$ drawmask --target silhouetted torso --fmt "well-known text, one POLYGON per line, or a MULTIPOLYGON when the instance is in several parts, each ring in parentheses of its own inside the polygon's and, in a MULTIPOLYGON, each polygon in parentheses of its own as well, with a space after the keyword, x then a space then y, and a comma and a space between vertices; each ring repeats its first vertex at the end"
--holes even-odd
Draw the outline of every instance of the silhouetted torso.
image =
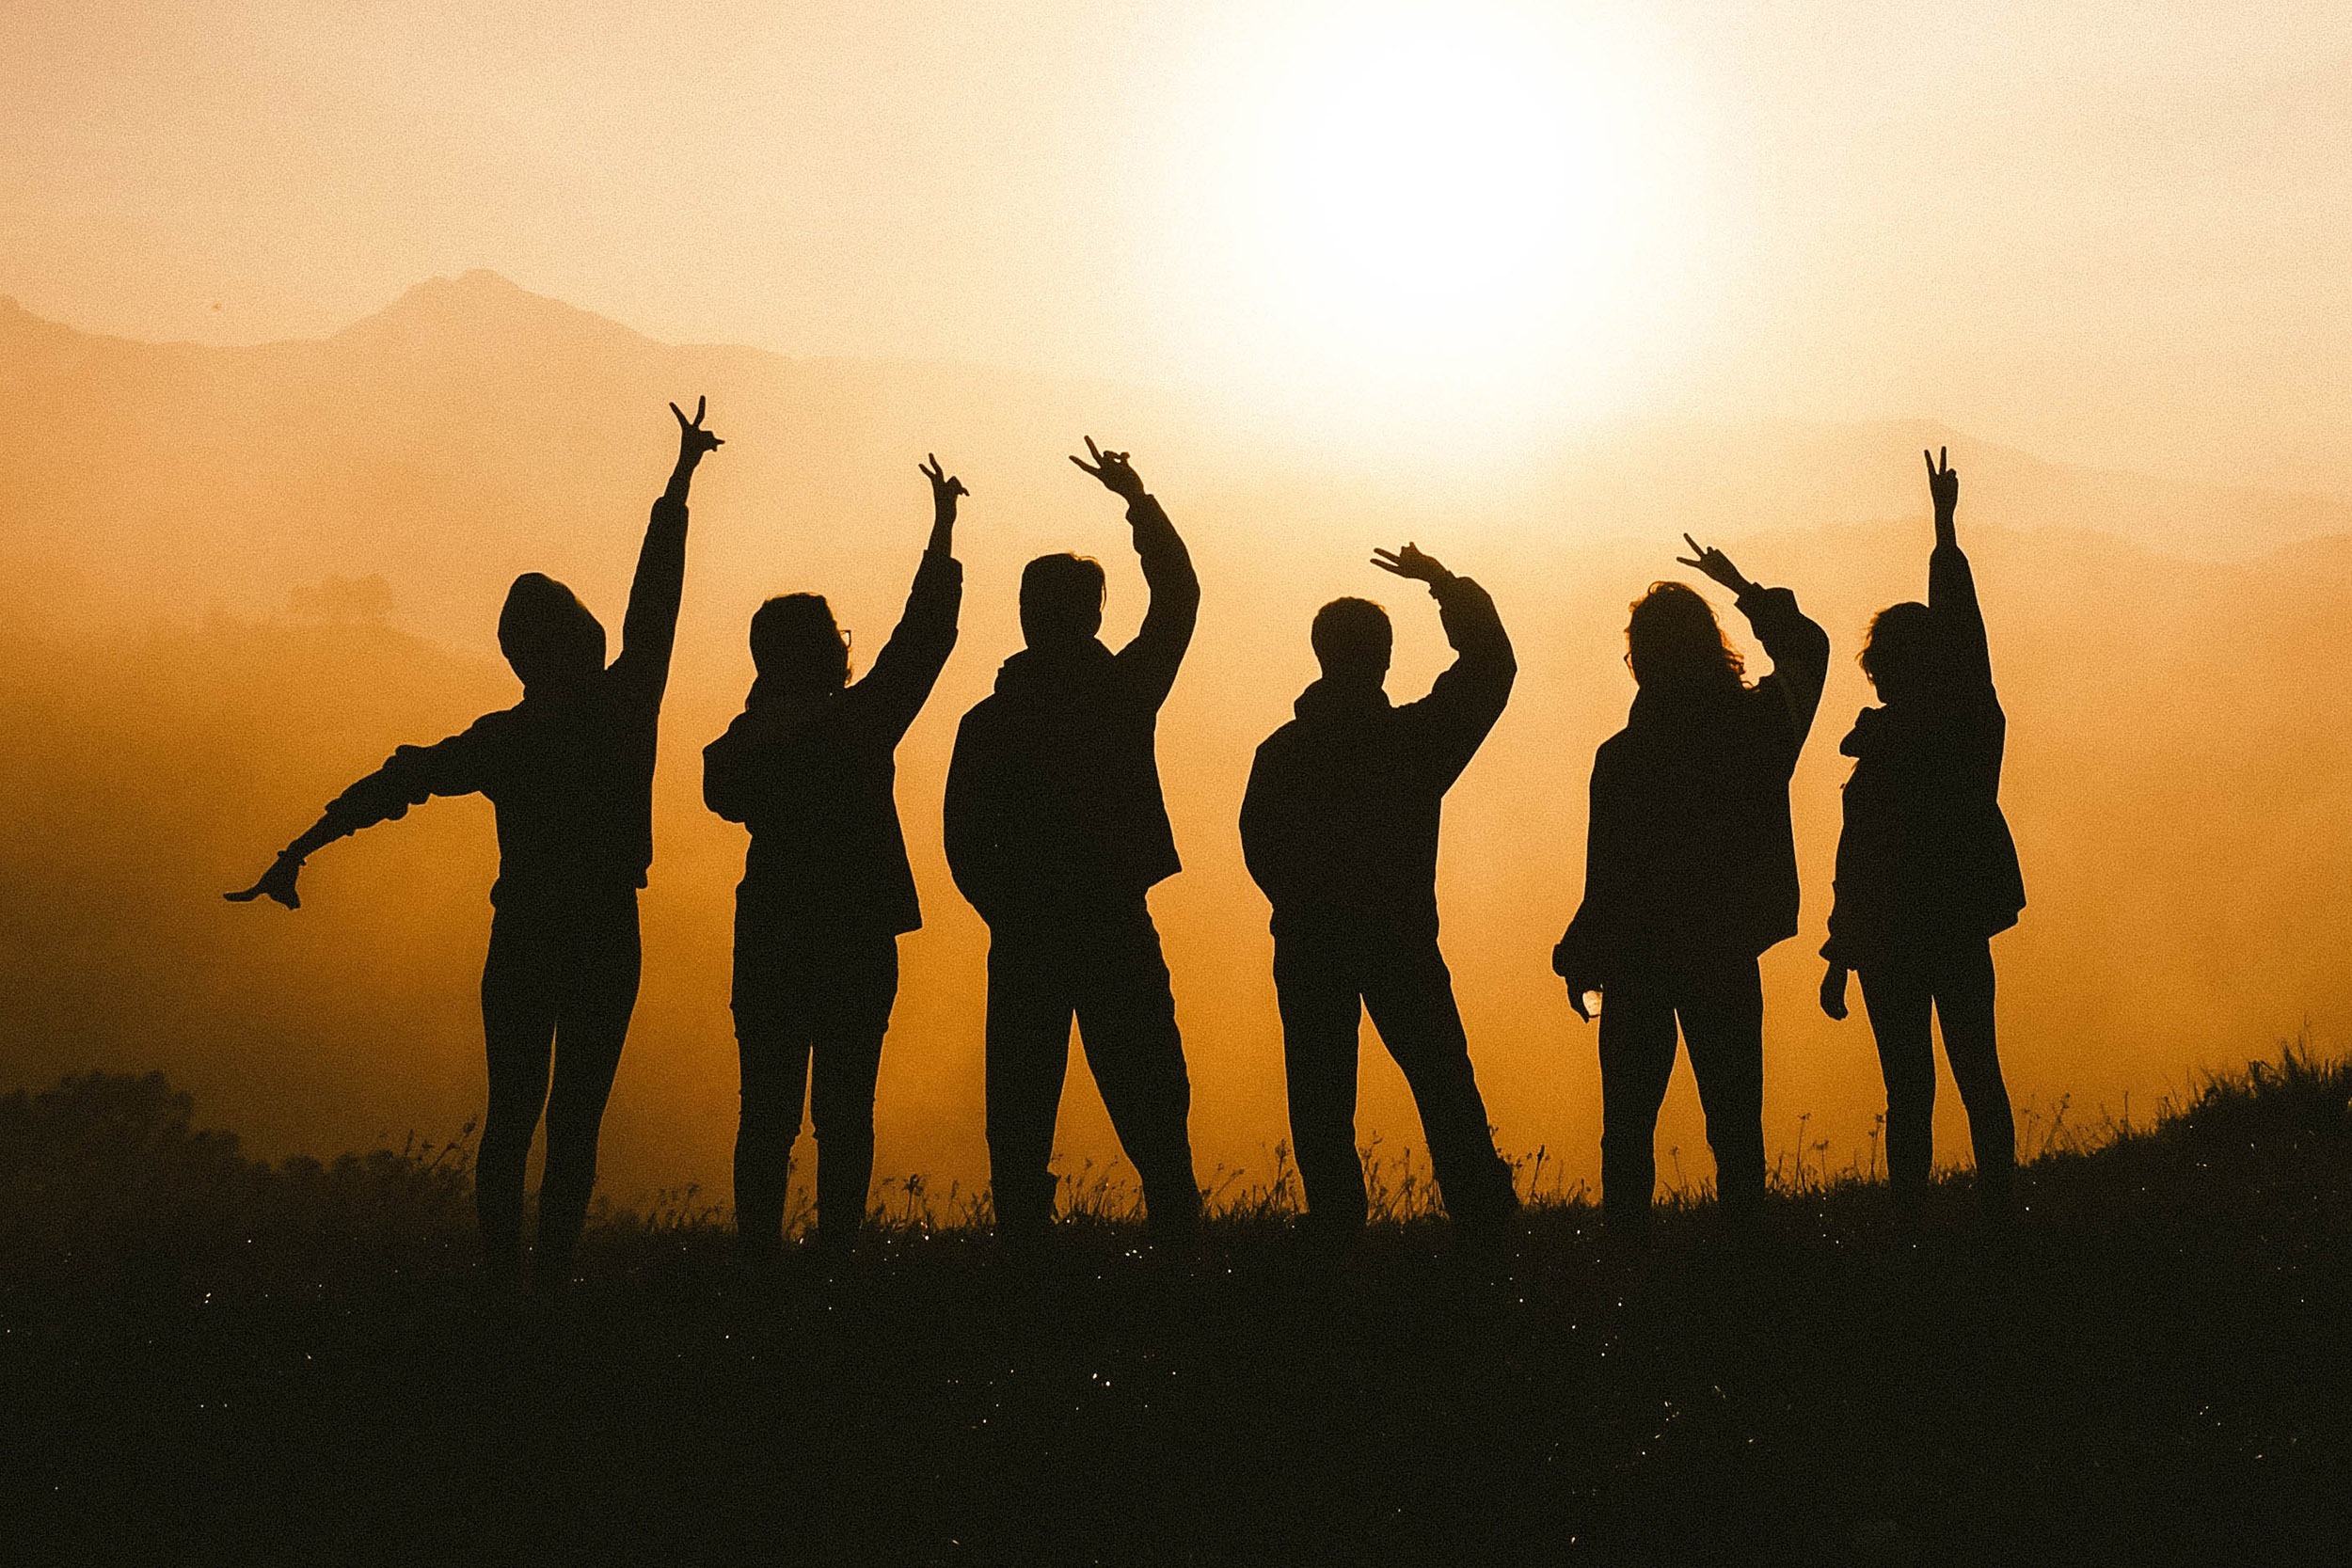
POLYGON ((895 800, 895 750, 927 700, 956 641, 962 570, 954 558, 926 552, 898 626, 865 677, 830 692, 792 693, 755 683, 744 712, 705 752, 705 799, 712 812, 750 828, 752 839, 739 897, 739 917, 765 925, 900 933, 920 927, 920 911, 895 800))
POLYGON ((1751 958, 1797 931, 1800 894, 1787 786, 1817 710, 1828 662, 1829 640, 1786 589, 1760 589, 1740 600, 1775 669, 1753 687, 1641 690, 1624 729, 1599 748, 1593 768, 1585 895, 1565 940, 1601 975, 1645 961, 1751 958))
POLYGON ((960 729, 946 788, 944 823, 949 864, 960 889, 988 922, 1054 919, 1113 902, 1132 903, 1181 867, 1155 764, 1155 722, 1190 641, 1198 610, 1200 588, 1185 549, 1155 500, 1147 497, 1129 510, 1139 557, 1152 597, 1137 636, 1115 655, 1098 640, 1025 649, 1004 661, 993 693, 966 713, 960 729))
POLYGON ((685 504, 664 499, 654 505, 625 622, 623 652, 609 668, 553 690, 528 690, 521 704, 485 716, 457 736, 427 747, 400 747, 380 769, 357 783, 327 807, 328 822, 345 833, 399 816, 429 797, 483 793, 495 803, 501 868, 491 895, 494 905, 558 906, 570 899, 644 887, 652 858, 651 800, 660 710, 669 671, 682 589, 688 513, 685 504))
POLYGON ((1393 706, 1378 684, 1319 679, 1297 698, 1295 717, 1258 750, 1241 816, 1242 847, 1251 874, 1272 903, 1275 932, 1313 924, 1375 922, 1398 935, 1435 935, 1438 925, 1435 883, 1442 799, 1485 739, 1506 705, 1517 673, 1512 651, 1489 595, 1470 578, 1455 577, 1438 594, 1443 625, 1460 657, 1418 702, 1393 706))
POLYGON ((2014 925, 2026 901, 2017 852, 1997 799, 2007 724, 1992 681, 1986 634, 1969 564, 1957 545, 1943 545, 1930 558, 1930 594, 1938 679, 1899 702, 1864 709, 1839 749, 1856 762, 1844 792, 1844 826, 1839 844, 1828 956, 1853 968, 1892 948, 1986 937, 2014 925))

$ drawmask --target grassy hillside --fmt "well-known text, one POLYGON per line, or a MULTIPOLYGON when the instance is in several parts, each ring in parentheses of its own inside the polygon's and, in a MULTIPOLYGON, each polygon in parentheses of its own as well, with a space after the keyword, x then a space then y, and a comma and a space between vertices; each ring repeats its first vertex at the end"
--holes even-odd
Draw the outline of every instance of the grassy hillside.
POLYGON ((1065 1230, 1056 1266, 1016 1273, 967 1225, 961 1194, 885 1193, 895 1224, 849 1264, 749 1291, 727 1267, 724 1235, 686 1194, 655 1217, 611 1217, 593 1233, 576 1296, 555 1310, 516 1313, 480 1296, 469 1260, 462 1147, 270 1165, 246 1159, 158 1079, 92 1076, 0 1101, 0 1479, 15 1536, 56 1560, 138 1555, 247 1560, 511 1560, 546 1550, 675 1561, 705 1557, 933 1562, 2328 1560, 2351 1527, 2352 1425, 2342 1333, 2352 1317, 2352 1065, 2292 1052, 2209 1083, 2151 1121, 2035 1131, 2014 1233, 1980 1235, 1963 1181, 1941 1184, 1923 1229, 1899 1232, 1878 1185, 1786 1169, 1763 1240, 1727 1243, 1703 1200, 1679 1206, 1645 1256, 1613 1254, 1574 1194, 1543 1202, 1505 1253, 1455 1252, 1391 1168, 1391 1214, 1343 1264, 1318 1265, 1285 1245, 1286 1190, 1228 1190, 1197 1257, 1154 1259, 1107 1196, 1065 1230))

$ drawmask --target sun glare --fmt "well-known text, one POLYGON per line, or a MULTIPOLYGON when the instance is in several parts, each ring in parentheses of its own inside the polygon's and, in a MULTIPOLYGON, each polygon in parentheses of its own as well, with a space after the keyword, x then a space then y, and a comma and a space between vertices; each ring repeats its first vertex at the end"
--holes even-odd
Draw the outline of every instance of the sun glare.
POLYGON ((1670 127, 1638 63, 1615 40, 1530 10, 1413 7, 1350 8, 1278 37, 1257 37, 1228 80, 1197 210, 1215 231, 1196 277, 1229 356, 1263 380, 1360 402, 1520 392, 1530 380, 1622 356, 1658 300, 1679 197, 1670 127))

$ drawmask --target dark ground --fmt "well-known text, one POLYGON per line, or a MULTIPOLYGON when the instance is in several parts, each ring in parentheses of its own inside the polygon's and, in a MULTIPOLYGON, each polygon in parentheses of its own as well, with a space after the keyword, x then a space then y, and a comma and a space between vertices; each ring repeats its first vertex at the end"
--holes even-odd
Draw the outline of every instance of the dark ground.
POLYGON ((1856 1182, 1778 1198, 1761 1241, 1719 1238, 1707 1204, 1669 1214, 1645 1256, 1609 1253, 1581 1204, 1541 1207, 1503 1254, 1457 1252, 1436 1223, 1378 1226, 1356 1257, 1322 1266, 1296 1253, 1269 1204, 1241 1204, 1186 1261, 1146 1257, 1130 1224, 1072 1224, 1053 1267, 1017 1271, 970 1229, 898 1227, 831 1275, 806 1258, 759 1291, 737 1278, 718 1225, 613 1220, 593 1233, 575 1296, 554 1308, 499 1306, 474 1275, 463 1161, 400 1154, 266 1167, 201 1132, 159 1079, 88 1078, 0 1101, 0 1500, 15 1560, 447 1561, 598 1559, 951 1562, 1411 1561, 2341 1561, 2352 1549, 2352 1067, 2290 1055, 2215 1085, 2154 1129, 2035 1161, 2022 1181, 2027 1211, 2006 1240, 1979 1234, 1963 1184, 1946 1183, 1918 1233, 1899 1234, 1881 1188, 1856 1182))

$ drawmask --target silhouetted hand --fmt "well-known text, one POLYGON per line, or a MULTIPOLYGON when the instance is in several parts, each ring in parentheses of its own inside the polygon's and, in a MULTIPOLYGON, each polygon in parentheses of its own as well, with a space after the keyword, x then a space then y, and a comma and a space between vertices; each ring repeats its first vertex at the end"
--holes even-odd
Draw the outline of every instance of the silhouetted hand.
POLYGON ((245 903, 265 896, 291 910, 299 910, 300 902, 296 882, 303 861, 293 856, 281 854, 264 875, 250 888, 224 895, 227 901, 245 903))
POLYGON ((705 454, 723 443, 722 438, 703 427, 707 399, 698 398, 696 414, 691 422, 675 403, 668 404, 680 427, 679 464, 681 467, 691 467, 705 454))
POLYGON ((1565 982, 1571 1006, 1580 1020, 1588 1023, 1592 1022, 1592 1014, 1586 999, 1588 994, 1597 991, 1600 988, 1571 978, 1565 982))
POLYGON ((1096 460, 1092 465, 1073 454, 1070 460, 1083 470, 1100 480, 1105 487, 1128 501, 1132 505, 1141 500, 1147 494, 1143 483, 1130 463, 1128 453, 1121 451, 1107 451, 1098 449, 1092 437, 1087 436, 1086 441, 1089 454, 1096 460))
POLYGON ((1820 983, 1820 999, 1822 1010, 1831 1020, 1843 1021, 1850 1015, 1846 999, 1849 971, 1843 964, 1830 963, 1820 983))
POLYGON ((1444 582, 1451 580, 1454 575, 1434 558, 1421 551, 1415 544, 1409 542, 1395 552, 1375 548, 1371 563, 1392 574, 1406 578, 1423 581, 1434 591, 1444 582))
POLYGON ((1929 474, 1931 499, 1938 523, 1947 522, 1955 515, 1959 492, 1959 475, 1948 464, 1947 448, 1939 448, 1936 454, 1931 454, 1922 450, 1929 474), (1939 468, 1939 457, 1943 460, 1939 468))
POLYGON ((918 468, 930 482, 937 515, 952 520, 956 513, 956 499, 970 494, 959 477, 945 474, 934 453, 927 455, 929 463, 918 465, 918 468))
POLYGON ((1679 563, 1693 567, 1737 594, 1745 594, 1756 585, 1744 577, 1727 556, 1718 548, 1699 546, 1686 531, 1685 542, 1693 553, 1692 558, 1676 558, 1679 563))

